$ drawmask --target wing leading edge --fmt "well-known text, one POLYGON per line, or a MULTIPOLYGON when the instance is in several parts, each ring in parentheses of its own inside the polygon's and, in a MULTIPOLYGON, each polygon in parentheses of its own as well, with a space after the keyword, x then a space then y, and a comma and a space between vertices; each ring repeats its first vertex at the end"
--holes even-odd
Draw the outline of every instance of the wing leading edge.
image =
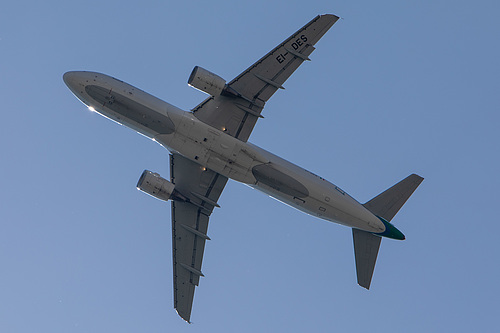
POLYGON ((172 231, 173 267, 174 307, 182 318, 189 322, 190 318, 195 288, 199 283, 200 276, 204 276, 201 270, 205 241, 210 239, 207 235, 209 217, 215 206, 218 206, 217 201, 220 196, 227 181, 227 178, 213 171, 204 168, 180 155, 174 154, 170 158, 171 182, 175 184, 177 190, 190 196, 191 202, 172 201, 172 231))
POLYGON ((223 94, 208 98, 192 110, 198 119, 243 141, 247 141, 257 121, 266 102, 279 88, 284 89, 282 85, 305 60, 309 60, 309 55, 315 50, 314 46, 319 40, 340 17, 328 14, 318 16, 304 26, 227 84, 223 94))

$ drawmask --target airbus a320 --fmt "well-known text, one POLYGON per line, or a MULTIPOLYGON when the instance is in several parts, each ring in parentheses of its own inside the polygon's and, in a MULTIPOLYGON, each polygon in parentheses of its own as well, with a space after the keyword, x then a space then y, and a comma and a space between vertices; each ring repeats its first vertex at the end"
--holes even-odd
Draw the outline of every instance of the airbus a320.
POLYGON ((203 275, 202 264, 205 242, 210 239, 207 233, 209 218, 215 207, 219 207, 218 200, 229 178, 244 183, 310 215, 352 228, 358 284, 369 289, 382 236, 403 241, 404 236, 390 221, 422 181, 423 177, 413 174, 366 203, 361 204, 336 185, 247 141, 267 102, 301 64, 308 60, 318 41, 339 18, 329 14, 316 17, 227 84, 223 78, 196 65, 188 80, 188 84, 208 94, 206 99, 190 111, 184 111, 137 88, 105 74, 86 71, 72 71, 64 74, 63 79, 73 94, 90 109, 118 123, 129 127, 165 147, 170 153, 170 178, 165 180, 157 173, 145 170, 137 183, 138 189, 158 199, 171 202, 172 224, 174 307, 184 320, 190 321, 195 288, 203 275))

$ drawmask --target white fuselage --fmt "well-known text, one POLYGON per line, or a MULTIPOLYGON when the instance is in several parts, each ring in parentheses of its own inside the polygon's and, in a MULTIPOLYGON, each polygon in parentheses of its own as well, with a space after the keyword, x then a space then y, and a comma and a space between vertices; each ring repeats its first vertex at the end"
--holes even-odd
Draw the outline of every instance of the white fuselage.
POLYGON ((241 141, 198 120, 193 113, 184 111, 124 82, 103 74, 91 72, 69 72, 64 75, 65 81, 75 95, 91 109, 152 139, 174 153, 178 153, 200 165, 200 168, 210 169, 224 176, 249 185, 285 203, 311 215, 351 227, 375 233, 382 233, 386 229, 381 220, 345 192, 333 184, 318 176, 250 143, 241 141))

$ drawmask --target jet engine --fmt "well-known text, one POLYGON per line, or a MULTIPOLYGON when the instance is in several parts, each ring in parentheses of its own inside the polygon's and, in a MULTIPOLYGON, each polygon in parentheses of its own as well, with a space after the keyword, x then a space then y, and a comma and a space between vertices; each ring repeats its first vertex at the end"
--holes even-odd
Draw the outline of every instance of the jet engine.
POLYGON ((146 169, 142 174, 137 184, 137 189, 154 197, 161 200, 166 201, 170 199, 174 200, 183 199, 181 195, 175 191, 175 185, 169 181, 161 177, 158 173, 154 173, 146 169))
POLYGON ((212 96, 217 96, 221 94, 226 84, 225 80, 219 76, 204 69, 203 67, 195 66, 188 80, 188 84, 193 87, 212 96))

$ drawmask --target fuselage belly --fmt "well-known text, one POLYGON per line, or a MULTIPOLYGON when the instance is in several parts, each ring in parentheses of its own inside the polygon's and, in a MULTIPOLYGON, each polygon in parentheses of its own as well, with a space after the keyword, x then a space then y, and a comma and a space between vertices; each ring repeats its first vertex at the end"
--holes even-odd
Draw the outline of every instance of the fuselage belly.
POLYGON ((383 233, 386 228, 383 222, 340 188, 320 177, 248 142, 243 142, 229 135, 198 120, 193 113, 184 111, 124 82, 103 74, 88 72, 67 72, 63 78, 75 95, 91 109, 112 120, 128 127, 154 140, 173 153, 178 153, 200 165, 200 168, 208 168, 229 178, 249 185, 297 209, 314 216, 351 227, 375 233, 383 233))

